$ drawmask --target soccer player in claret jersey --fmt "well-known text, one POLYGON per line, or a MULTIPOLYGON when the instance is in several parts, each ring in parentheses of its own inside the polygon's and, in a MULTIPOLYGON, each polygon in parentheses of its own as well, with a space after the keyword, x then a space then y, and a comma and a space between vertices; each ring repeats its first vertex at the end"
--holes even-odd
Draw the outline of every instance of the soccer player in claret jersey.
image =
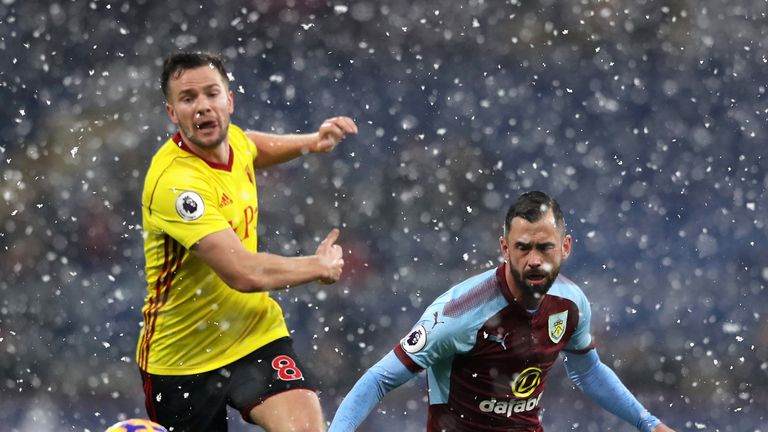
POLYGON ((221 59, 207 53, 176 53, 164 61, 161 83, 169 117, 179 130, 156 152, 146 176, 142 200, 145 257, 148 292, 143 310, 144 325, 137 348, 137 360, 144 384, 146 408, 151 419, 173 431, 227 431, 227 404, 239 410, 245 420, 271 430, 322 431, 326 427, 310 375, 295 354, 280 306, 267 293, 309 282, 333 283, 340 278, 344 262, 341 247, 335 244, 340 232, 333 228, 311 256, 287 257, 257 251, 257 221, 259 212, 254 168, 268 167, 306 154, 331 151, 346 135, 358 132, 355 123, 347 117, 328 118, 314 134, 278 135, 243 130, 229 122, 235 103, 221 59))
POLYGON ((559 274, 561 262, 569 256, 572 244, 570 235, 566 234, 563 214, 557 202, 545 193, 536 191, 522 194, 507 212, 500 244, 504 262, 499 267, 467 279, 442 294, 430 305, 410 332, 383 358, 363 375, 343 401, 332 422, 330 432, 354 431, 384 395, 426 369, 429 389, 428 431, 514 431, 541 432, 539 406, 548 372, 562 351, 569 376, 580 389, 604 408, 645 432, 668 432, 672 431, 644 408, 606 365, 600 361, 589 331, 590 313, 589 304, 582 290, 573 282, 559 274))

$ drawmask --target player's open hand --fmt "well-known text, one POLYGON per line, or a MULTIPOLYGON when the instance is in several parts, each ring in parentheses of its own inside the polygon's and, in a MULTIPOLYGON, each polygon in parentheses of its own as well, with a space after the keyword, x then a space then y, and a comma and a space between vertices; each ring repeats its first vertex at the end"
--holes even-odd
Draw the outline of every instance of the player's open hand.
POLYGON ((358 130, 356 125, 351 118, 343 116, 339 116, 325 120, 320 127, 318 131, 318 141, 314 151, 327 153, 333 150, 340 141, 348 134, 356 134, 358 130))
POLYGON ((341 276, 344 263, 343 256, 343 251, 341 247, 335 243, 339 236, 340 232, 337 228, 333 228, 329 233, 324 240, 320 242, 316 251, 315 255, 320 259, 320 263, 324 270, 322 274, 326 275, 319 279, 319 282, 325 284, 331 284, 337 281, 341 276))
POLYGON ((666 424, 661 423, 654 428, 652 432, 675 432, 674 430, 665 425, 666 424))

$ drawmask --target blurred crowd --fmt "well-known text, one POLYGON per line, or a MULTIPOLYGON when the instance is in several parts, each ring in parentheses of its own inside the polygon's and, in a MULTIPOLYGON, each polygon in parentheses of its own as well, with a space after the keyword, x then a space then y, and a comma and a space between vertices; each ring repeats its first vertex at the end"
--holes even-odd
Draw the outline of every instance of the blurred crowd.
MULTIPOLYGON (((0 221, 0 430, 99 430, 123 417, 145 417, 139 374, 133 360, 145 290, 142 249, 140 196, 144 172, 153 153, 173 132, 158 85, 162 57, 179 49, 214 51, 226 59, 235 96, 235 124, 278 133, 313 132, 328 115, 350 115, 361 129, 329 155, 313 155, 259 174, 259 249, 286 255, 308 253, 331 226, 340 226, 346 257, 345 277, 333 286, 312 285, 278 293, 297 347, 321 382, 323 404, 328 417, 360 374, 401 339, 430 301, 449 286, 499 263, 498 240, 507 206, 522 190, 543 189, 560 201, 576 246, 562 272, 583 286, 593 306, 592 329, 602 356, 647 407, 677 430, 765 431, 768 396, 768 264, 767 80, 768 38, 765 2, 710 0, 632 1, 359 1, 350 3, 310 1, 15 1, 0 1, 1 184, 0 221)), ((543 404, 547 430, 632 430, 582 398, 559 369, 550 378, 543 404)), ((425 382, 415 381, 393 393, 366 424, 366 430, 424 430, 425 382)), ((232 430, 246 430, 234 417, 232 430)))

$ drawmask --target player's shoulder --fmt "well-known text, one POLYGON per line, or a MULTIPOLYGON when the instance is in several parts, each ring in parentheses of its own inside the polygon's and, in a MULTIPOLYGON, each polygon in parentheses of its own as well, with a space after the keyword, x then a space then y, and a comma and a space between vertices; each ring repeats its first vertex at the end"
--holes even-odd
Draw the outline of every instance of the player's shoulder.
POLYGON ((147 174, 159 173, 171 169, 186 165, 183 161, 186 160, 190 161, 194 160, 195 156, 183 149, 181 145, 176 141, 181 139, 179 133, 169 138, 156 152, 152 158, 147 174))
POLYGON ((244 130, 238 126, 233 123, 230 123, 228 128, 229 138, 232 139, 233 137, 237 139, 248 139, 248 138, 244 130))
POLYGON ((234 123, 229 123, 229 144, 236 153, 243 153, 247 160, 253 160, 256 155, 256 146, 245 131, 234 123))
POLYGON ((200 166, 201 159, 183 149, 175 142, 173 138, 169 138, 158 150, 153 157, 145 176, 143 199, 151 201, 151 197, 159 188, 176 190, 203 183, 205 178, 204 168, 200 166))
POLYGON ((255 146, 249 137, 243 129, 236 125, 231 122, 228 129, 228 135, 230 146, 236 151, 240 152, 242 151, 252 153, 255 146))
POLYGON ((482 315, 491 314, 504 307, 505 301, 496 276, 497 269, 493 268, 469 278, 453 286, 437 299, 435 303, 441 305, 442 313, 448 317, 457 317, 477 314, 482 315))
POLYGON ((572 301, 578 305, 584 305, 589 303, 585 293, 578 284, 561 274, 556 279, 548 293, 550 295, 567 299, 572 301))
POLYGON ((461 346, 460 351, 468 350, 473 346, 477 331, 488 319, 502 309, 506 303, 499 287, 499 283, 496 278, 496 268, 471 277, 453 286, 443 293, 432 303, 425 310, 412 332, 401 341, 401 345, 406 352, 413 354, 423 349, 427 352, 434 353, 435 349, 439 350, 448 346, 454 347, 461 346))

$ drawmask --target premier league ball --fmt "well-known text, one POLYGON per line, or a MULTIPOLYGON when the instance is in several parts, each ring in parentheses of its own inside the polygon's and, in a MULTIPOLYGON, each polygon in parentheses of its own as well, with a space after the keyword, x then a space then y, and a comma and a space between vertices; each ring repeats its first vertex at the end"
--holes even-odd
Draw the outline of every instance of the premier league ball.
POLYGON ((129 419, 117 423, 109 427, 105 432, 168 432, 166 428, 158 424, 146 419, 129 419))

